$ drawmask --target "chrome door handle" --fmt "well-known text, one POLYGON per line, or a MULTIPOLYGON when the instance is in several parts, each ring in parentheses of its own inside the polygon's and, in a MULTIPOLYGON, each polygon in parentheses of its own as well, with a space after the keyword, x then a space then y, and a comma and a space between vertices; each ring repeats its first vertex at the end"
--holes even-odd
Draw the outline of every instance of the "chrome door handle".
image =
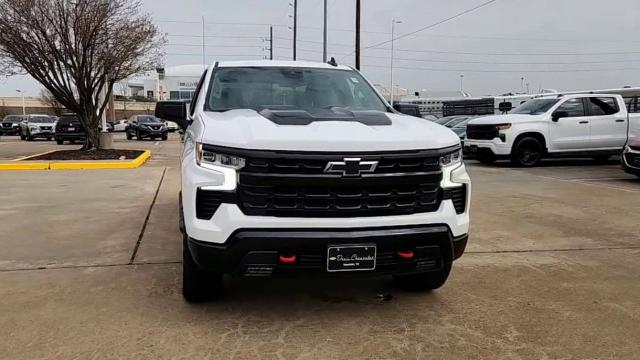
POLYGON ((587 124, 590 122, 586 121, 580 121, 579 124, 587 124))

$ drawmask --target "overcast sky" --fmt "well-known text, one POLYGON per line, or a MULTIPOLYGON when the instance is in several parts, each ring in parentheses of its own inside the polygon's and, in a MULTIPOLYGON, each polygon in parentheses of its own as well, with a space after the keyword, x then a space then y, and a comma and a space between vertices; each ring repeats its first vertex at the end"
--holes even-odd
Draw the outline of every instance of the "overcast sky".
MULTIPOLYGON (((529 83, 532 93, 542 87, 563 90, 608 88, 629 85, 640 86, 640 2, 635 0, 499 0, 494 3, 436 27, 396 41, 395 83, 410 90, 425 89, 436 91, 457 90, 460 86, 460 75, 464 75, 464 89, 474 95, 495 94, 521 90, 521 76, 529 83)), ((268 36, 268 24, 274 24, 274 52, 276 59, 290 59, 292 43, 290 0, 144 0, 144 7, 168 36, 166 65, 202 63, 202 16, 205 21, 206 61, 242 59, 258 59, 267 54, 262 38, 268 36)), ((363 0, 362 19, 362 42, 364 47, 391 39, 391 19, 397 19, 403 23, 396 25, 396 36, 424 27, 482 3, 487 0, 363 0)), ((355 0, 329 0, 329 53, 342 63, 353 64, 353 56, 345 56, 353 51, 355 0)), ((322 60, 322 0, 299 0, 298 59, 322 60)), ((389 84, 390 45, 386 44, 376 48, 363 50, 362 70, 374 83, 389 84)), ((37 96, 40 86, 25 78, 0 79, 0 96, 14 96, 18 87, 30 94, 37 96)))

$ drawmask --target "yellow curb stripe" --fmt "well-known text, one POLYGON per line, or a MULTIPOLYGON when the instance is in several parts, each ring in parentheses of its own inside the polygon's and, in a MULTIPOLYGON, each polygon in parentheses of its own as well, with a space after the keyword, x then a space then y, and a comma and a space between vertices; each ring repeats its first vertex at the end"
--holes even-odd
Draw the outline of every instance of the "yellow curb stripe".
POLYGON ((20 162, 0 163, 0 171, 3 170, 86 170, 109 169, 131 169, 139 167, 145 163, 151 156, 151 151, 146 150, 134 160, 126 161, 113 161, 93 162, 89 161, 83 162, 62 162, 58 161, 44 162, 20 162))
POLYGON ((49 162, 26 162, 24 163, 14 162, 11 163, 0 163, 0 171, 5 170, 49 170, 49 162))
POLYGON ((17 158, 11 161, 19 161, 26 160, 40 156, 55 152, 60 150, 51 150, 49 151, 48 151, 32 155, 21 157, 17 158))

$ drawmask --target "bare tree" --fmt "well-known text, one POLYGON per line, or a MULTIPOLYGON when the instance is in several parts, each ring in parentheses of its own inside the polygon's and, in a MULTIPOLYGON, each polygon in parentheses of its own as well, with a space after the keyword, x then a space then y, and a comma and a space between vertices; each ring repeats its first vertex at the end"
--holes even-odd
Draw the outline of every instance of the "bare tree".
POLYGON ((113 89, 113 84, 132 75, 155 68, 160 63, 162 46, 165 40, 148 15, 141 12, 140 0, 0 0, 0 70, 7 72, 23 70, 38 81, 65 107, 79 116, 87 132, 87 140, 83 149, 100 148, 98 126, 113 89))
POLYGON ((53 111, 56 116, 61 116, 64 111, 64 106, 52 95, 50 91, 46 89, 42 89, 40 93, 40 101, 53 111))

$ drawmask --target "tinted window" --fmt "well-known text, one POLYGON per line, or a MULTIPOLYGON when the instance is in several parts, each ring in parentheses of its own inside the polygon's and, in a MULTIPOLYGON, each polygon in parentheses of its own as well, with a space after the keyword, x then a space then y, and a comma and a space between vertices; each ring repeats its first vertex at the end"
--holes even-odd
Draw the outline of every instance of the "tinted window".
POLYGON ((578 117, 585 116, 585 111, 582 99, 580 98, 576 98, 574 99, 570 99, 565 102, 557 108, 556 112, 563 111, 567 112, 568 116, 566 117, 578 117))
POLYGON ((305 110, 324 109, 332 107, 341 107, 353 110, 368 110, 387 111, 386 106, 371 87, 358 72, 348 70, 304 68, 277 68, 223 68, 216 70, 211 83, 211 87, 207 101, 207 109, 211 111, 224 111, 232 109, 251 109, 259 111, 265 109, 292 110, 305 110))
POLYGON ((606 115, 610 115, 620 112, 615 98, 601 97, 593 97, 588 99, 589 106, 590 110, 590 115, 597 116, 606 115))
POLYGON ((137 120, 139 123, 158 123, 161 121, 157 120, 154 116, 139 116, 138 115, 137 120))
POLYGON ((59 118, 58 124, 65 124, 76 123, 80 123, 80 121, 78 117, 76 116, 63 116, 59 118))
POLYGON ((521 105, 511 112, 511 114, 520 114, 533 115, 544 114, 554 106, 559 100, 557 97, 552 99, 533 99, 528 101, 521 105))

